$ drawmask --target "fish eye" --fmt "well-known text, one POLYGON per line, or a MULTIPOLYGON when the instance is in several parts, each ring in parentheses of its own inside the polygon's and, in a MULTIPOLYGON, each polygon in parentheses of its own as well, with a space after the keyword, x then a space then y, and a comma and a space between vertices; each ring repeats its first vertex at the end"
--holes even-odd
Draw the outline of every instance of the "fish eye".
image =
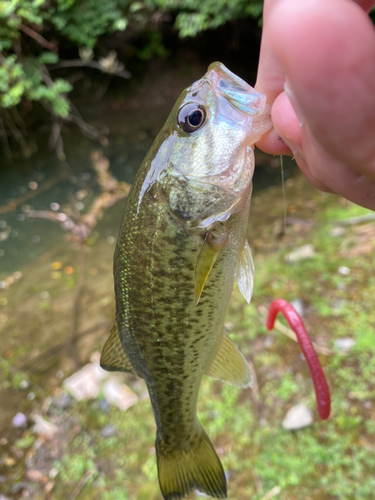
POLYGON ((205 122, 206 118, 206 111, 204 107, 195 103, 187 104, 181 108, 178 117, 178 123, 180 127, 184 132, 191 133, 197 130, 202 127, 205 122))

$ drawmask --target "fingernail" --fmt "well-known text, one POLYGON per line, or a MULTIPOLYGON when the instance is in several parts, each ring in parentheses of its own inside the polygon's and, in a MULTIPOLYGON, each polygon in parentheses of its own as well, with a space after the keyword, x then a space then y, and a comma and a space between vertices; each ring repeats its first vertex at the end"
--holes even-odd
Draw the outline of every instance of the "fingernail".
POLYGON ((291 87, 289 82, 287 78, 284 84, 284 90, 289 99, 290 102, 294 110, 299 122, 300 127, 302 127, 305 121, 302 111, 295 97, 294 93, 291 88, 291 87))

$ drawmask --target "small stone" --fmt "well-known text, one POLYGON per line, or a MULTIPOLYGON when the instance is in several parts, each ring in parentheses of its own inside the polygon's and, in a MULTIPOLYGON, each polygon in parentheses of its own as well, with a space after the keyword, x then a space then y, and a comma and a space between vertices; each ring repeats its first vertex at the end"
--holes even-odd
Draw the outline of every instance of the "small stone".
POLYGON ((27 416, 20 412, 16 414, 12 420, 12 423, 13 427, 18 428, 25 428, 27 425, 27 416))
POLYGON ((52 404, 56 407, 63 410, 67 409, 71 404, 72 402, 72 397, 68 394, 66 392, 62 392, 60 395, 53 399, 53 400, 52 404))
POLYGON ((333 237, 337 237, 341 236, 345 234, 345 230, 343 227, 339 226, 335 226, 329 231, 329 235, 333 237))
POLYGON ((55 483, 51 481, 47 481, 45 484, 44 488, 44 492, 47 497, 50 494, 54 487, 55 483))
POLYGON ((308 244, 300 247, 295 248, 293 251, 286 255, 285 260, 287 262, 295 262, 306 259, 311 258, 315 255, 315 250, 312 244, 308 244))
POLYGON ((99 408, 103 411, 108 411, 110 406, 109 407, 109 403, 105 400, 107 399, 101 399, 99 404, 99 408))
POLYGON ((54 479, 57 475, 59 471, 58 470, 57 468, 52 468, 49 472, 48 476, 50 479, 54 479))
POLYGON ((101 381, 109 375, 101 368, 98 361, 96 361, 86 365, 77 372, 72 375, 65 380, 63 385, 66 391, 77 400, 92 399, 96 398, 99 394, 101 381))
POLYGON ((57 426, 49 422, 42 417, 42 416, 36 414, 32 416, 32 417, 34 421, 33 431, 40 437, 41 437, 47 440, 51 439, 55 434, 58 430, 57 426))
POLYGON ((354 346, 356 342, 355 341, 353 338, 347 337, 348 338, 344 338, 336 339, 334 342, 334 346, 338 349, 343 350, 341 351, 347 352, 354 346))
POLYGON ((338 272, 343 275, 349 275, 350 273, 350 268, 349 268, 345 266, 341 266, 338 268, 338 272))
POLYGON ((303 404, 299 404, 289 409, 282 423, 282 427, 287 430, 294 430, 309 426, 313 423, 313 418, 311 410, 307 406, 303 404))
POLYGON ((103 394, 105 398, 109 404, 117 406, 121 411, 126 411, 130 407, 135 404, 138 400, 138 396, 129 388, 126 385, 119 382, 114 378, 110 378, 104 383, 103 388, 103 394))
POLYGON ((267 349, 271 347, 273 345, 274 341, 273 337, 271 336, 267 336, 264 341, 264 347, 267 349))
POLYGON ((12 467, 16 464, 16 460, 12 457, 6 457, 4 460, 4 465, 9 466, 7 467, 12 467))
POLYGON ((37 470, 33 469, 26 471, 26 477, 32 481, 35 482, 40 482, 45 483, 47 480, 46 476, 41 472, 37 470))
POLYGON ((303 302, 301 299, 297 298, 293 300, 292 299, 291 304, 300 316, 303 317, 304 315, 304 307, 303 302))
POLYGON ((82 211, 85 207, 84 203, 80 202, 76 202, 78 203, 75 203, 75 207, 78 211, 82 211))
POLYGON ((102 437, 107 438, 115 436, 117 433, 117 429, 115 425, 113 424, 108 424, 110 425, 105 426, 100 433, 100 434, 102 437))

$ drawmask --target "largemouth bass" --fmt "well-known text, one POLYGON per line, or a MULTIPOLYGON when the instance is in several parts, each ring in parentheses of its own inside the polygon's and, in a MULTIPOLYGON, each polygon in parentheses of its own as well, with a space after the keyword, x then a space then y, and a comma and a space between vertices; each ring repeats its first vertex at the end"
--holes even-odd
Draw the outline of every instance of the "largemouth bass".
POLYGON ((157 428, 155 444, 160 488, 165 500, 183 499, 193 488, 217 498, 226 498, 226 481, 223 468, 210 440, 196 417, 197 398, 203 374, 207 374, 237 387, 250 387, 251 376, 247 362, 223 330, 226 310, 235 277, 245 298, 250 301, 252 290, 253 263, 246 235, 254 167, 253 143, 272 125, 264 97, 220 63, 213 63, 203 77, 182 93, 142 164, 128 198, 114 256, 114 272, 116 303, 116 322, 102 352, 101 366, 107 370, 130 372, 144 378, 149 392, 157 428))

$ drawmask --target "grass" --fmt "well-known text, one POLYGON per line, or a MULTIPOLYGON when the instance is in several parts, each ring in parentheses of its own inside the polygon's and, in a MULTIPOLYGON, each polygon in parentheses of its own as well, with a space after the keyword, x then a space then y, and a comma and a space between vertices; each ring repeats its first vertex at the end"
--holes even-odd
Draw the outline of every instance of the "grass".
MULTIPOLYGON (((313 224, 295 223, 283 238, 274 233, 282 220, 283 208, 280 188, 255 196, 249 232, 256 268, 254 297, 249 307, 235 288, 228 312, 226 326, 246 357, 253 363, 257 378, 257 391, 242 391, 205 377, 202 383, 199 401, 199 418, 213 441, 229 477, 228 497, 232 500, 263 500, 273 498, 282 500, 371 500, 375 487, 375 356, 373 299, 375 291, 374 223, 347 227, 338 235, 333 230, 336 221, 369 212, 337 198, 319 194, 299 177, 287 184, 287 211, 296 218, 313 224), (280 333, 267 331, 258 307, 281 297, 289 300, 302 299, 305 311, 305 323, 314 341, 332 349, 331 356, 320 356, 332 393, 332 415, 328 421, 318 421, 311 378, 298 346, 280 333), (301 401, 314 411, 313 426, 292 432, 283 429, 281 423, 289 408, 301 401), (285 257, 294 247, 313 243, 316 253, 312 258, 286 265, 285 257), (352 337, 357 342, 348 353, 335 348, 335 339, 352 337), (348 275, 338 273, 340 265, 351 269, 348 275)), ((99 400, 76 403, 65 411, 52 408, 49 417, 60 425, 61 441, 53 459, 46 459, 52 444, 47 442, 37 453, 45 452, 44 462, 24 457, 26 468, 43 468, 46 477, 54 469, 52 499, 58 500, 67 498, 117 500, 161 500, 156 471, 154 444, 155 426, 149 400, 143 398, 125 413, 101 405, 99 400), (116 436, 105 438, 99 433, 110 423, 116 425, 116 436)), ((19 436, 15 446, 22 450, 32 449, 34 433, 29 429, 19 436)), ((38 314, 52 314, 56 289, 48 300, 38 301, 38 314)), ((33 498, 46 498, 44 486, 24 478, 34 489, 33 498)), ((13 366, 17 366, 15 358, 31 348, 30 344, 14 348, 13 366)), ((9 371, 5 375, 17 386, 22 378, 9 371)), ((103 285, 101 300, 107 305, 108 285, 103 285)), ((90 351, 101 346, 102 340, 94 338, 90 351)), ((134 388, 134 378, 118 375, 134 388)), ((38 286, 38 293, 47 288, 38 286)))

